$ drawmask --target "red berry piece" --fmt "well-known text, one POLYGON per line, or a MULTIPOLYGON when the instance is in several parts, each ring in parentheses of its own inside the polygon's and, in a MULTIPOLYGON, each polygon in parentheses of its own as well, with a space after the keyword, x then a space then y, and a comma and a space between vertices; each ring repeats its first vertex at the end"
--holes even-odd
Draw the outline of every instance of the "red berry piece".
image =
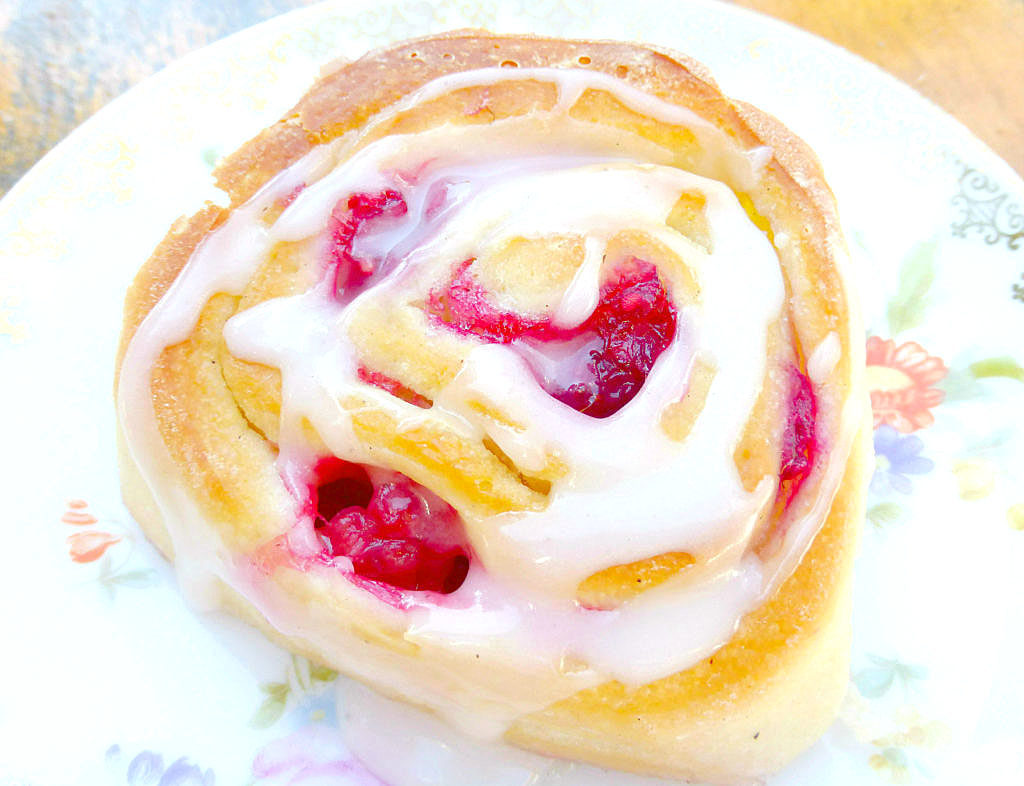
POLYGON ((473 335, 490 342, 517 346, 530 361, 545 355, 553 362, 544 362, 545 371, 537 376, 547 392, 559 401, 594 418, 612 416, 636 396, 657 359, 673 340, 677 324, 676 312, 653 264, 633 258, 616 270, 602 288, 595 310, 583 324, 573 329, 558 329, 547 319, 530 318, 496 307, 472 275, 472 259, 461 264, 448 288, 430 293, 427 310, 448 328, 465 335, 473 335), (551 370, 559 362, 569 368, 569 375, 551 370))
POLYGON ((379 388, 402 400, 421 408, 429 408, 433 405, 430 400, 398 381, 382 373, 368 369, 364 366, 359 366, 357 373, 359 380, 379 388))
POLYGON ((401 193, 391 188, 374 194, 357 193, 339 201, 332 210, 328 223, 331 242, 328 263, 334 271, 334 290, 337 297, 349 299, 367 284, 367 280, 376 270, 379 260, 356 256, 353 251, 353 245, 358 234, 366 227, 386 220, 399 218, 407 213, 407 205, 401 193))
POLYGON ((403 589, 432 591, 447 594, 455 591, 465 580, 470 564, 469 550, 460 518, 453 508, 428 490, 400 473, 377 471, 373 475, 388 478, 374 485, 365 467, 330 458, 317 466, 318 485, 311 489, 312 507, 315 511, 317 529, 329 545, 330 556, 346 556, 351 560, 357 576, 403 589))
POLYGON ((601 347, 590 351, 591 363, 587 366, 592 376, 568 387, 565 391, 551 393, 558 399, 595 418, 603 418, 615 414, 638 393, 658 358, 671 342, 676 331, 676 314, 654 266, 644 261, 633 259, 613 275, 612 279, 603 286, 598 306, 581 328, 594 333, 601 339, 601 347))
POLYGON ((475 335, 491 343, 506 344, 525 337, 555 337, 557 333, 548 320, 528 318, 510 311, 500 309, 490 302, 487 291, 476 282, 471 269, 474 259, 468 259, 460 265, 448 288, 434 291, 429 294, 427 307, 429 312, 436 317, 448 328, 464 335, 475 335))
POLYGON ((813 468, 818 449, 816 433, 817 404, 812 384, 807 376, 794 367, 790 371, 790 397, 786 422, 782 438, 780 469, 780 496, 786 505, 791 500, 813 468))

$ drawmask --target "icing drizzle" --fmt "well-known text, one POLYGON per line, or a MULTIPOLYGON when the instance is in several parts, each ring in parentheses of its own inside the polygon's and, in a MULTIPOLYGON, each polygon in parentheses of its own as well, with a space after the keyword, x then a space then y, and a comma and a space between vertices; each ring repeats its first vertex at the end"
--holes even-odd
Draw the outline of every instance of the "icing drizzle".
MULTIPOLYGON (((688 667, 727 642, 741 617, 776 587, 813 536, 823 503, 817 500, 787 532, 787 544, 773 564, 764 564, 748 547, 759 516, 773 502, 778 478, 765 478, 749 493, 741 483, 731 454, 764 379, 766 332, 783 307, 785 292, 774 249, 720 178, 743 188, 754 183, 770 150, 736 152, 720 131, 694 114, 597 73, 582 70, 486 69, 439 78, 398 103, 358 136, 319 147, 275 178, 204 241, 174 285, 137 330, 122 363, 118 402, 122 430, 172 537, 181 576, 197 596, 217 578, 246 595, 282 633, 302 635, 349 672, 432 707, 465 728, 501 730, 513 717, 610 678, 641 684, 688 667), (267 301, 229 319, 224 336, 233 355, 280 369, 282 377, 280 455, 282 529, 295 553, 318 549, 312 518, 301 509, 315 455, 303 434, 308 422, 332 453, 343 461, 373 466, 373 452, 357 438, 343 401, 352 394, 399 412, 403 429, 427 420, 467 439, 490 439, 523 472, 540 472, 553 456, 568 470, 552 482, 544 509, 480 516, 462 512, 475 556, 463 585, 443 599, 408 592, 397 604, 342 580, 330 586, 355 621, 401 631, 402 640, 443 657, 393 658, 283 593, 273 581, 230 554, 203 525, 160 438, 150 394, 150 372, 164 347, 188 337, 203 304, 216 292, 239 292, 275 243, 318 237, 334 252, 336 273, 302 294, 267 301), (609 242, 621 231, 642 231, 669 250, 698 282, 698 296, 684 298, 681 270, 660 270, 676 300, 677 327, 643 385, 623 408, 600 420, 575 412, 546 393, 524 352, 505 344, 479 342, 468 349, 459 372, 431 401, 403 399, 359 364, 348 333, 361 311, 428 299, 432 288, 450 279, 459 264, 516 237, 537 238, 568 232, 584 238, 585 256, 566 292, 541 316, 558 326, 582 325, 597 307, 609 242), (409 108, 466 85, 534 78, 555 84, 560 95, 544 130, 514 119, 472 128, 446 126, 410 136, 392 135, 361 143, 381 123, 409 108), (704 150, 701 175, 675 169, 653 149, 646 161, 631 160, 591 125, 570 119, 568 111, 587 88, 606 90, 631 109, 692 129, 704 150), (676 551, 702 556, 703 568, 676 577, 609 612, 583 609, 574 598, 580 581, 605 568, 676 551), (696 354, 717 369, 704 405, 685 441, 672 441, 659 425, 665 406, 685 396, 696 354), (665 224, 681 192, 702 193, 713 243, 710 253, 665 224), (263 209, 276 202, 284 211, 269 228, 258 221, 263 209), (368 207, 353 195, 388 193, 386 204, 368 207), (485 402, 504 413, 500 421, 482 414, 474 403, 485 402), (366 210, 387 220, 358 224, 366 210)), ((822 375, 834 347, 815 353, 812 376, 822 375)))

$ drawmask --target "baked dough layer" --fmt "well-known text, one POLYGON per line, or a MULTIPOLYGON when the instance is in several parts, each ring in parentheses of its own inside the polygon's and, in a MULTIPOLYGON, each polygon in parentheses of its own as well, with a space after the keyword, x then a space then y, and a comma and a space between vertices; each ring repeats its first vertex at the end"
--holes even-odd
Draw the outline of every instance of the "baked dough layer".
MULTIPOLYGON (((279 173, 318 146, 340 139, 429 82, 450 74, 490 67, 578 69, 600 72, 693 113, 720 129, 740 152, 767 146, 771 153, 755 182, 729 184, 774 245, 786 285, 788 320, 777 328, 774 374, 790 361, 806 366, 809 353, 834 334, 840 343, 833 366, 817 387, 823 404, 818 422, 825 435, 854 430, 845 467, 820 528, 796 569, 768 600, 744 618, 729 643, 689 669, 635 688, 612 680, 519 716, 504 735, 509 742, 532 750, 631 771, 723 783, 742 782, 776 770, 815 740, 833 719, 847 681, 850 575, 862 513, 868 428, 861 379, 861 332, 844 273, 844 254, 834 202, 813 153, 772 116, 723 96, 701 65, 681 55, 633 44, 498 36, 470 31, 410 41, 369 54, 328 72, 289 113, 221 163, 214 176, 231 201, 229 208, 208 207, 175 225, 141 270, 128 294, 119 363, 139 326, 179 275, 201 242, 279 173)), ((218 294, 209 301, 189 339, 165 348, 152 374, 152 394, 160 431, 184 486, 228 550, 243 555, 286 533, 294 507, 274 469, 281 379, 274 369, 233 358, 222 339, 223 326, 235 312, 307 287, 316 274, 280 248, 243 295, 218 294)), ((557 99, 543 83, 471 86, 399 115, 367 138, 428 130, 446 124, 491 123, 548 109, 557 99), (488 92, 486 117, 474 112, 484 91, 488 92)), ((434 658, 449 664, 443 647, 409 645, 397 627, 346 608, 323 582, 284 568, 273 577, 278 590, 347 628, 390 659, 434 658)), ((575 107, 577 114, 671 151, 675 167, 700 166, 700 143, 693 134, 614 104, 609 96, 593 95, 575 107)), ((508 477, 493 457, 481 453, 473 470, 501 480, 492 501, 471 499, 441 470, 432 474, 412 459, 396 459, 396 468, 469 507, 492 505, 524 509, 543 504, 542 494, 508 477)), ((350 671, 345 656, 308 637, 283 634, 242 591, 221 583, 221 603, 286 646, 343 671, 350 671)), ((129 450, 121 452, 124 499, 146 533, 172 560, 174 547, 169 528, 129 450)), ((428 345, 436 354, 415 368, 393 363, 387 373, 428 395, 441 390, 458 367, 459 348, 428 345)), ((590 588, 596 598, 629 598, 621 592, 653 570, 650 564, 602 577, 590 588)), ((776 400, 761 407, 762 429, 770 443, 779 441, 780 404, 776 400)), ((778 544, 769 525, 759 547, 768 555, 778 544)), ((385 693, 402 693, 392 683, 370 678, 385 693)), ((690 220, 687 232, 699 242, 701 229, 690 220)), ((806 481, 808 496, 823 479, 813 476, 806 481)), ((379 342, 373 349, 386 359, 389 349, 379 342)))

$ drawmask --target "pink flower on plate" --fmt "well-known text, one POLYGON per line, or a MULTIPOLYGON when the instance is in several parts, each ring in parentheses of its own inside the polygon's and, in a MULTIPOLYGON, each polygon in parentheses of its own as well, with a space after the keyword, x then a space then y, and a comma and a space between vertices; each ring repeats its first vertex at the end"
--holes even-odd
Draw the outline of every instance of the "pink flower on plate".
POLYGON ((916 342, 906 342, 897 346, 893 340, 872 336, 868 340, 866 349, 867 381, 874 418, 874 426, 889 425, 903 433, 909 433, 932 424, 935 420, 930 410, 943 401, 944 392, 931 386, 946 376, 947 368, 941 359, 930 355, 916 342))
POLYGON ((86 510, 88 503, 83 500, 70 500, 67 504, 68 508, 62 516, 61 522, 78 526, 87 526, 98 522, 97 518, 86 510))
POLYGON ((367 770, 343 745, 338 728, 318 724, 311 724, 288 736, 269 743, 257 753, 252 765, 255 786, 349 786, 388 786, 367 770))
POLYGON ((94 572, 96 581, 105 588, 110 596, 114 595, 117 587, 143 587, 151 585, 156 574, 154 570, 148 568, 136 569, 127 569, 132 560, 134 549, 134 540, 131 532, 112 519, 102 519, 90 512, 88 503, 80 498, 67 501, 67 507, 59 522, 79 529, 67 536, 66 541, 70 558, 74 563, 83 564, 96 563, 94 572), (111 550, 116 544, 123 544, 117 549, 111 550))
POLYGON ((73 533, 67 539, 69 546, 69 551, 72 561, 79 563, 86 563, 96 561, 112 546, 121 541, 122 537, 101 531, 87 531, 73 533))

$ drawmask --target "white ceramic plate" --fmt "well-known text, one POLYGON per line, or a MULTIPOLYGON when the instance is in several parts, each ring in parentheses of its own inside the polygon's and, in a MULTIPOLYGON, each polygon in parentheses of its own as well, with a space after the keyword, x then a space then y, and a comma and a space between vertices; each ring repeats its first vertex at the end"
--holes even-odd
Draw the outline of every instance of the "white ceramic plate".
POLYGON ((1024 662, 1024 433, 1024 182, 960 126, 903 85, 839 49, 764 17, 713 3, 454 0, 439 3, 377 0, 323 5, 280 17, 191 55, 114 101, 46 157, 0 202, 0 420, 3 428, 2 606, 4 674, 0 689, 0 784, 352 784, 365 782, 336 741, 333 674, 288 655, 230 620, 192 614, 181 597, 172 572, 141 536, 118 499, 111 380, 123 293, 134 272, 175 217, 199 206, 213 161, 277 118, 306 88, 324 62, 397 39, 457 27, 644 40, 685 51, 710 65, 726 92, 774 112, 818 150, 841 206, 864 289, 878 457, 857 573, 851 683, 844 711, 827 737, 770 784, 1024 783, 1024 688, 1018 672, 1024 662))

